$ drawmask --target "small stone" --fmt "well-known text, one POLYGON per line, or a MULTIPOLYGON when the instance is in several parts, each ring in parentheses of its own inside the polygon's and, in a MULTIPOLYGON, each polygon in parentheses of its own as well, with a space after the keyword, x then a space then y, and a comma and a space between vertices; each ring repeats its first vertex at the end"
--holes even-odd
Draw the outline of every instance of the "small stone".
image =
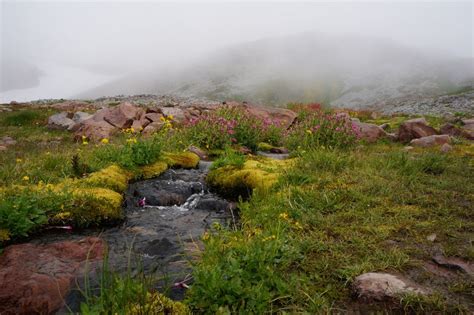
POLYGON ((449 144, 451 141, 451 136, 447 135, 430 135, 432 136, 428 136, 415 139, 411 140, 410 143, 412 146, 425 147, 430 147, 438 145, 449 144))
POLYGON ((461 271, 462 272, 470 275, 474 275, 474 267, 470 264, 466 262, 465 262, 459 258, 453 257, 445 257, 441 254, 437 254, 432 257, 433 261, 440 266, 457 271, 461 271))
POLYGON ((413 150, 415 148, 412 146, 405 146, 403 149, 403 151, 408 152, 413 150))
POLYGON ((431 234, 427 236, 427 240, 433 242, 436 240, 437 236, 434 232, 433 234, 431 234))
POLYGON ((7 147, 3 145, 0 145, 0 151, 6 151, 7 149, 7 147))
POLYGON ((418 294, 425 295, 428 291, 415 284, 410 283, 410 281, 401 277, 386 273, 365 273, 355 278, 353 285, 354 293, 361 299, 371 301, 384 301, 399 297, 400 295, 407 294, 418 294))
POLYGON ((450 152, 453 148, 450 144, 446 143, 442 145, 440 149, 442 151, 440 152, 446 153, 450 152))

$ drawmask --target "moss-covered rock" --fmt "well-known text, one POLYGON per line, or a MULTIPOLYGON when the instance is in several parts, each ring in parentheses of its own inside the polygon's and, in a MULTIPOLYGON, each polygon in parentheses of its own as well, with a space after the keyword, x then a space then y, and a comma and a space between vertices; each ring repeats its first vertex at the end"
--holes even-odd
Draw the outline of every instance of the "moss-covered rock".
POLYGON ((157 292, 147 294, 147 303, 143 305, 141 304, 136 304, 131 306, 127 313, 132 315, 145 314, 155 314, 159 315, 163 314, 184 315, 192 314, 191 313, 187 306, 180 302, 174 301, 157 292))
POLYGON ((125 191, 128 185, 128 181, 131 179, 132 175, 131 173, 116 165, 112 165, 97 172, 92 173, 86 178, 80 181, 87 186, 99 187, 111 189, 117 192, 121 192, 125 191))
POLYGON ((198 164, 200 159, 199 158, 195 153, 189 152, 183 152, 181 153, 165 153, 164 158, 170 167, 187 168, 196 168, 198 164))
POLYGON ((210 186, 217 190, 223 195, 235 199, 240 196, 247 197, 252 193, 254 189, 263 190, 267 190, 276 183, 282 170, 292 163, 292 160, 277 160, 262 158, 259 159, 247 160, 242 168, 237 168, 233 166, 225 166, 211 171, 207 177, 207 181, 210 186))
POLYGON ((168 169, 168 165, 166 162, 162 161, 157 161, 157 162, 144 166, 140 168, 141 173, 139 175, 141 178, 146 179, 153 178, 158 176, 168 169))
POLYGON ((121 194, 110 189, 96 187, 90 188, 76 187, 65 193, 70 193, 72 199, 64 203, 59 212, 57 213, 50 219, 51 223, 70 222, 79 226, 85 226, 97 224, 110 221, 116 221, 122 219, 123 215, 122 206, 123 198, 121 194))

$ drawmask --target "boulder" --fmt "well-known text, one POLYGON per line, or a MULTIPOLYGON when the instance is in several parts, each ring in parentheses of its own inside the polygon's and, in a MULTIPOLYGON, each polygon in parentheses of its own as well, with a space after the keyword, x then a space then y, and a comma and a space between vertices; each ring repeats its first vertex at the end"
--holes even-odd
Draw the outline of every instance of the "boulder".
POLYGON ((388 136, 387 134, 381 127, 374 124, 352 121, 353 126, 359 131, 359 135, 360 139, 366 140, 368 142, 374 142, 378 140, 383 138, 387 138, 388 136))
POLYGON ((164 107, 160 109, 162 110, 161 111, 164 116, 168 117, 172 116, 174 121, 179 122, 183 122, 186 118, 185 113, 182 109, 173 107, 164 107))
POLYGON ((431 147, 437 145, 442 145, 447 144, 451 142, 451 137, 448 135, 430 135, 432 136, 421 137, 423 138, 413 139, 410 143, 410 145, 414 146, 423 147, 431 147))
POLYGON ((102 259, 104 250, 104 243, 98 238, 91 237, 76 241, 66 241, 44 245, 33 244, 29 243, 9 246, 0 257, 0 314, 53 314, 63 306, 64 298, 75 283, 74 279, 84 273, 86 263, 96 262, 102 259))
POLYGON ((418 294, 423 295, 427 294, 427 291, 419 286, 402 277, 386 273, 365 273, 355 278, 352 287, 355 294, 359 299, 370 301, 388 301, 406 294, 418 294))
POLYGON ((153 122, 148 125, 142 130, 142 134, 145 136, 149 136, 160 130, 163 127, 164 123, 162 122, 153 122))
POLYGON ((465 119, 461 120, 464 129, 474 131, 474 118, 470 118, 472 119, 465 119))
POLYGON ((463 137, 467 139, 474 140, 474 129, 470 130, 469 128, 471 128, 470 125, 465 125, 462 127, 458 127, 453 124, 449 123, 445 123, 440 129, 440 134, 448 135, 453 136, 459 137, 463 137))
POLYGON ((407 120, 400 125, 398 133, 398 137, 399 141, 404 142, 408 142, 414 139, 433 135, 437 135, 437 131, 433 128, 429 126, 424 118, 417 118, 415 119, 407 120))
POLYGON ((162 114, 153 112, 150 112, 145 114, 145 118, 151 122, 160 122, 163 116, 162 114))
POLYGON ((83 122, 82 122, 80 126, 75 133, 75 138, 77 141, 81 141, 83 135, 88 139, 92 140, 99 141, 105 138, 110 138, 118 129, 104 120, 100 121, 96 121, 93 119, 89 119, 83 122))
POLYGON ((247 110, 250 114, 255 116, 263 120, 271 120, 274 122, 280 123, 283 127, 287 128, 293 123, 296 118, 296 113, 288 109, 272 107, 258 106, 254 105, 244 104, 242 105, 237 105, 242 107, 247 110))
POLYGON ((49 117, 48 122, 48 128, 51 129, 55 129, 66 130, 73 126, 76 123, 71 119, 72 115, 66 112, 60 112, 62 113, 55 114, 49 117))
POLYGON ((88 119, 92 117, 92 115, 88 113, 79 111, 77 112, 75 112, 72 118, 72 119, 75 123, 79 123, 88 119))
POLYGON ((121 129, 130 128, 132 125, 134 120, 138 120, 143 116, 144 110, 129 103, 125 102, 114 108, 109 108, 103 113, 104 115, 103 119, 112 125, 116 127, 121 129))

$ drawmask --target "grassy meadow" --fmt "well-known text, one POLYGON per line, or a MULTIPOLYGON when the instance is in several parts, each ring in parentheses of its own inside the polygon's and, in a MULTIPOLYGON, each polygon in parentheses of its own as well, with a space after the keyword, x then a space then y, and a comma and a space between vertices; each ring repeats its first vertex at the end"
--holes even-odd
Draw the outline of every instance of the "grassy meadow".
MULTIPOLYGON (((162 130, 147 139, 133 130, 125 130, 116 136, 94 143, 86 139, 75 143, 71 132, 47 129, 47 118, 55 113, 54 109, 18 108, 11 112, 0 113, 0 137, 11 136, 18 142, 0 154, 0 240, 4 246, 23 240, 51 225, 65 224, 82 227, 109 224, 122 220, 122 195, 129 181, 157 176, 169 167, 195 167, 198 159, 186 149, 193 144, 216 158, 208 177, 208 183, 213 189, 239 202, 239 229, 228 229, 216 225, 202 236, 204 247, 199 260, 192 261, 194 281, 177 313, 241 314, 284 313, 335 313, 380 311, 384 312, 435 313, 471 313, 474 309, 474 284, 471 277, 458 272, 441 275, 431 269, 433 254, 442 253, 447 257, 457 257, 471 263, 474 259, 473 235, 474 229, 474 143, 455 138, 452 151, 443 154, 438 147, 404 150, 404 145, 386 140, 366 144, 347 120, 339 119, 333 111, 299 105, 291 107, 298 112, 299 122, 287 130, 279 121, 261 120, 245 112, 226 108, 180 124, 170 119, 162 130), (365 304, 354 298, 351 288, 353 279, 362 273, 379 271, 405 275, 430 291, 427 296, 405 295, 394 302, 365 304), (271 160, 256 155, 256 150, 284 147, 290 149, 290 158, 282 161, 271 160), (240 153, 243 145, 254 153, 247 155, 240 153)), ((83 308, 84 313, 105 313, 112 308, 114 314, 166 313, 160 296, 148 291, 152 286, 142 277, 122 277, 109 275, 100 298, 89 298, 83 308), (125 296, 127 303, 121 303, 113 296, 125 296)), ((372 117, 365 112, 350 112, 351 116, 376 124, 389 123, 389 131, 395 131, 408 116, 372 117)), ((439 117, 426 117, 430 124, 437 128, 445 121, 439 117)))

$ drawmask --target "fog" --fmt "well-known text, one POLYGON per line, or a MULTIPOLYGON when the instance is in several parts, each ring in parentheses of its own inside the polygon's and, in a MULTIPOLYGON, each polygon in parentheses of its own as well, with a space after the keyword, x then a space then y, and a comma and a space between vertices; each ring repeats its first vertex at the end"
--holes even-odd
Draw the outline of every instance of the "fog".
POLYGON ((206 3, 114 2, 77 2, 3 1, 1 5, 1 103, 16 100, 25 101, 42 98, 98 97, 104 95, 150 93, 182 93, 188 96, 205 96, 213 98, 224 98, 242 94, 247 98, 260 97, 262 92, 254 90, 277 80, 288 92, 283 101, 298 97, 298 93, 309 93, 316 99, 334 87, 334 79, 340 84, 339 94, 354 87, 379 81, 382 73, 387 84, 414 84, 413 78, 422 76, 425 86, 428 77, 445 82, 451 87, 472 84, 473 70, 473 2, 360 2, 304 3, 290 2, 234 3, 224 2, 206 3), (305 87, 304 91, 293 88, 291 81, 305 87), (221 91, 224 81, 226 93, 215 93, 216 87, 221 91))

